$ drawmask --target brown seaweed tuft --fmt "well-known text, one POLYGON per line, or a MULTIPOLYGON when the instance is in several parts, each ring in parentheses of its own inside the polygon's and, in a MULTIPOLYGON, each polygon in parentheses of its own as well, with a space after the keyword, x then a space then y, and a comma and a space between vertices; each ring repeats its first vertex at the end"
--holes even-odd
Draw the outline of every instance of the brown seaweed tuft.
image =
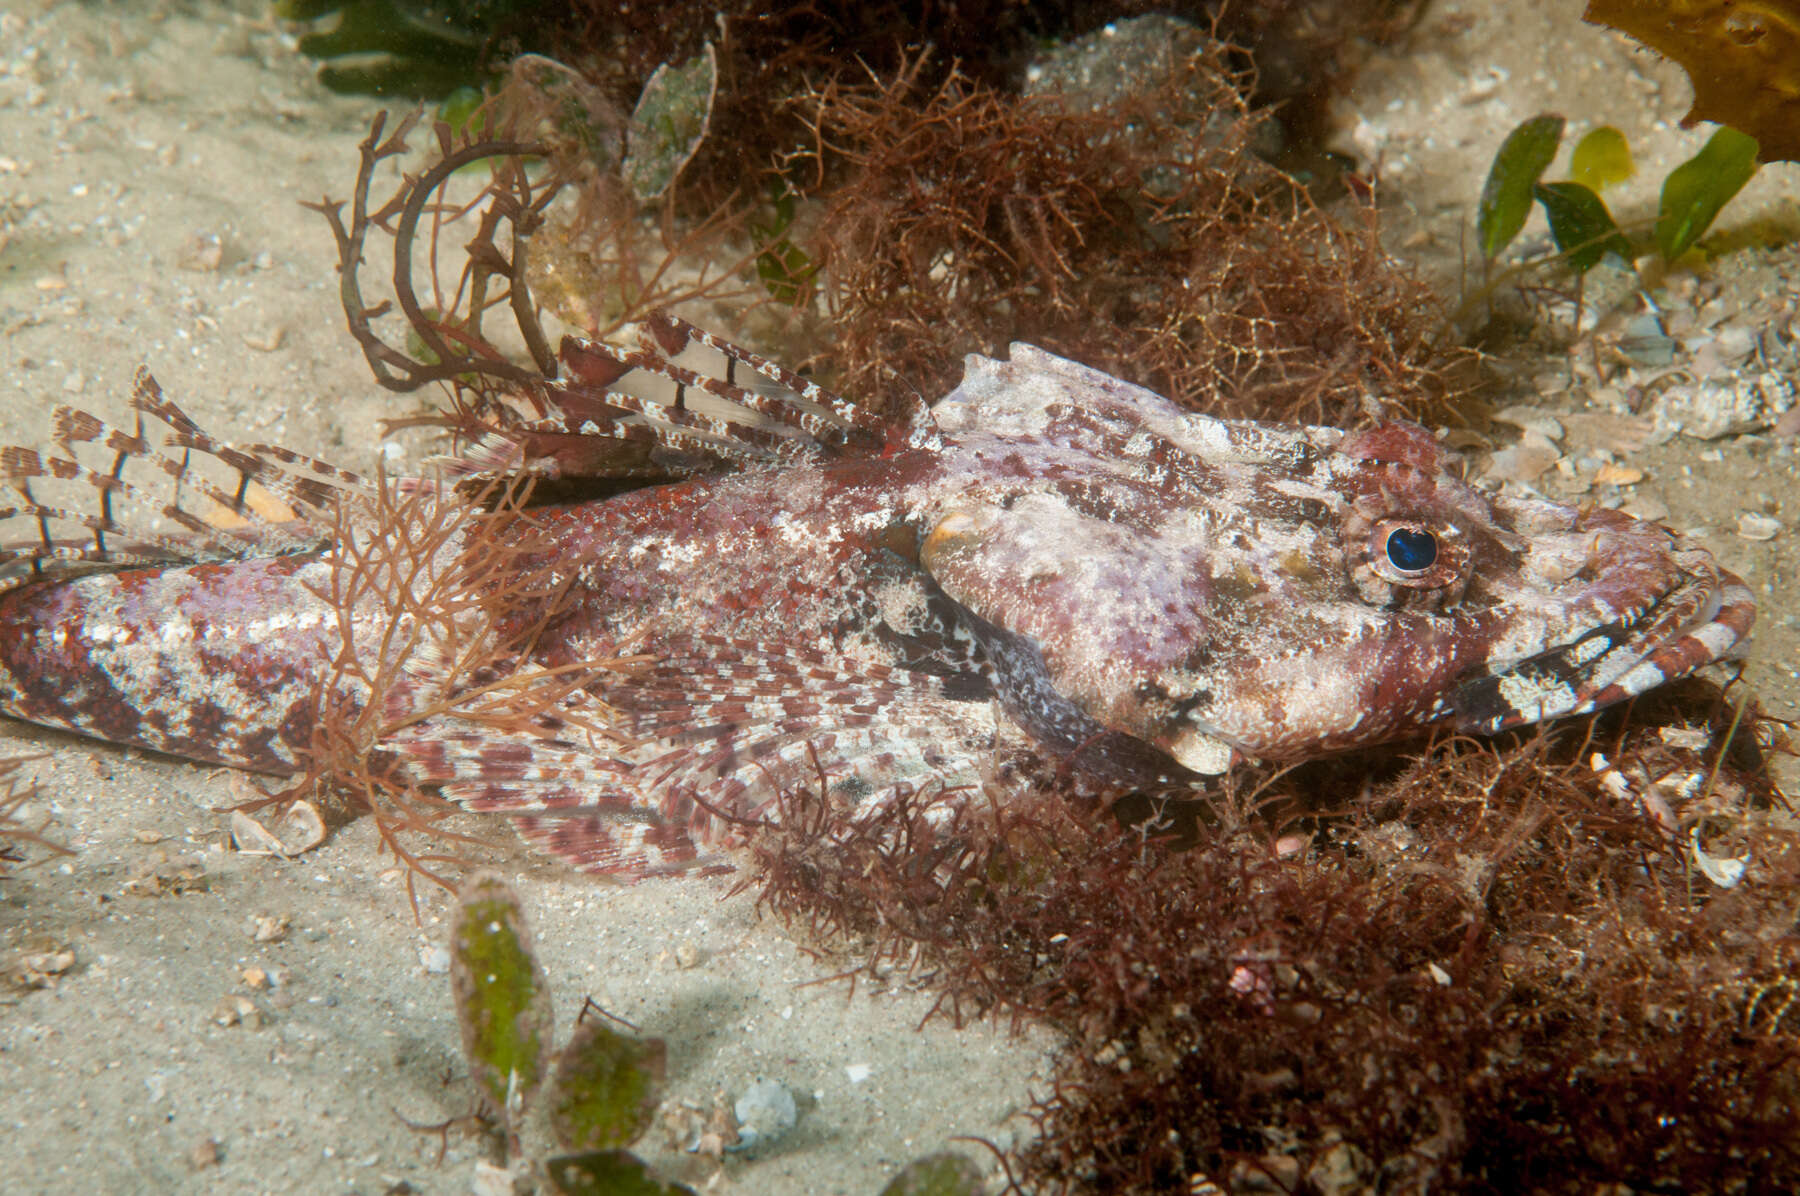
MULTIPOLYGON (((1361 420, 1375 407, 1418 417, 1435 408, 1459 355, 1431 341, 1440 321, 1430 292, 1381 250, 1367 188, 1326 207, 1298 179, 1268 165, 1270 117, 1251 106, 1258 85, 1236 50, 1191 26, 1159 76, 1100 100, 1022 89, 1024 58, 1002 72, 992 55, 960 60, 947 44, 895 44, 860 58, 832 57, 805 36, 753 53, 755 23, 726 24, 749 40, 720 45, 720 92, 701 151, 666 194, 646 207, 618 179, 617 128, 636 91, 611 77, 626 60, 531 61, 501 94, 502 128, 526 128, 552 152, 555 179, 574 190, 531 229, 535 269, 512 273, 567 324, 602 336, 658 307, 705 304, 739 324, 749 308, 765 307, 745 338, 817 371, 824 382, 873 405, 948 392, 968 352, 999 354, 1022 338, 1212 411, 1276 419, 1361 420)), ((646 42, 672 62, 697 49, 660 35, 646 42)))
POLYGON ((584 72, 622 110, 628 110, 651 73, 662 64, 687 60, 711 42, 719 55, 721 90, 714 135, 695 164, 689 199, 708 209, 803 140, 785 101, 830 81, 848 82, 866 72, 890 78, 926 47, 934 53, 919 84, 927 93, 957 71, 985 87, 1016 91, 1035 54, 1046 44, 1075 40, 1116 22, 1151 13, 1178 18, 1231 45, 1238 64, 1253 60, 1258 68, 1248 95, 1256 105, 1276 111, 1290 145, 1303 152, 1315 147, 1326 131, 1328 102, 1347 85, 1368 45, 1395 42, 1415 23, 1424 6, 1416 0, 1128 0, 1103 4, 1076 0, 970 0, 950 5, 891 0, 852 5, 679 0, 653 6, 585 0, 557 13, 557 28, 532 43, 584 72))
POLYGON ((1420 414, 1442 384, 1433 371, 1444 363, 1427 341, 1437 305, 1422 284, 1399 270, 1379 247, 1372 206, 1351 202, 1335 217, 1318 206, 1295 180, 1263 164, 1251 150, 1259 120, 1242 101, 1246 81, 1228 71, 1222 46, 1210 42, 1187 58, 1160 86, 1088 112, 1053 93, 1022 98, 980 84, 955 71, 934 87, 922 87, 922 60, 913 60, 891 79, 826 84, 796 102, 809 114, 814 147, 803 160, 825 193, 814 239, 831 336, 814 360, 849 394, 884 394, 902 388, 935 398, 955 386, 966 352, 995 353, 1019 338, 1213 412, 1288 420, 1355 420, 1375 395, 1395 413, 1420 414))
POLYGON ((44 836, 42 826, 34 829, 21 819, 19 812, 36 793, 36 784, 21 780, 18 774, 21 767, 41 757, 35 754, 0 758, 0 875, 4 875, 9 867, 26 859, 22 849, 27 845, 36 846, 57 854, 71 854, 69 849, 44 836))
POLYGON ((1022 1191, 1145 1193, 1192 1191, 1204 1179, 1230 1190, 1590 1191, 1605 1183, 1671 1190, 1786 1190, 1800 1178, 1800 940, 1792 927, 1800 838, 1760 762, 1765 751, 1784 748, 1781 727, 1692 680, 1619 711, 1499 743, 1450 739, 1426 745, 1400 768, 1372 756, 1309 765, 1220 799, 1220 825, 1183 851, 1159 836, 1168 819, 1123 828, 1053 799, 935 830, 897 806, 892 825, 845 834, 803 794, 792 800, 814 820, 763 832, 757 847, 768 906, 820 929, 862 936, 870 966, 905 964, 930 977, 948 1017, 985 1012, 1051 1023, 1066 1035, 1052 1087, 1033 1109, 1039 1136, 1014 1160, 1022 1191), (1746 857, 1744 879, 1732 888, 1704 876, 1700 858, 1746 857))

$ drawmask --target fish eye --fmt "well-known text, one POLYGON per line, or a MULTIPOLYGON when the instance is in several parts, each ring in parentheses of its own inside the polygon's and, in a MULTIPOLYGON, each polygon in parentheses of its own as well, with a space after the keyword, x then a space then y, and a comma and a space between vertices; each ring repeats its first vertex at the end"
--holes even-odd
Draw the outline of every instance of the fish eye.
POLYGON ((1431 532, 1414 528, 1396 527, 1386 537, 1385 552, 1388 562, 1398 571, 1408 574, 1416 574, 1429 569, 1437 562, 1439 554, 1438 540, 1431 532))
POLYGON ((1413 503, 1409 509, 1393 511, 1383 518, 1377 509, 1353 509, 1342 525, 1345 564, 1351 580, 1364 600, 1376 607, 1441 610, 1461 603, 1475 560, 1468 534, 1449 512, 1413 503))

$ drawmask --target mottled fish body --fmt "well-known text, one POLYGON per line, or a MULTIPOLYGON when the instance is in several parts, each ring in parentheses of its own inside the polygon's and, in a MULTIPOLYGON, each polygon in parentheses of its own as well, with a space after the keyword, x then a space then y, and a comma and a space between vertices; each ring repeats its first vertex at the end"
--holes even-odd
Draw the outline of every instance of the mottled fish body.
POLYGON ((1112 377, 1020 344, 1005 362, 971 356, 964 384, 930 408, 883 421, 770 364, 664 316, 648 342, 669 353, 699 341, 768 380, 760 389, 697 374, 648 352, 566 343, 567 379, 547 386, 549 418, 491 420, 450 468, 463 482, 370 483, 274 449, 224 449, 147 387, 136 406, 171 429, 164 446, 61 412, 55 454, 9 449, 0 464, 18 496, 9 522, 29 529, 0 559, 0 710, 48 726, 270 773, 303 772, 317 760, 319 721, 374 712, 363 747, 472 808, 508 811, 528 836, 582 868, 633 877, 695 866, 736 820, 768 816, 783 789, 822 782, 835 800, 871 812, 899 793, 953 804, 1051 778, 1084 796, 1191 795, 1242 760, 1292 761, 1448 726, 1479 733, 1602 708, 1722 657, 1747 635, 1755 609, 1743 582, 1663 527, 1604 510, 1498 497, 1462 482, 1457 461, 1420 428, 1395 422, 1356 432, 1214 420, 1112 377), (273 493, 291 519, 226 527, 165 503, 181 535, 135 539, 113 509, 138 458, 182 481, 193 453, 222 461, 229 477, 201 493, 239 515, 251 491, 273 493), (609 498, 543 506, 469 502, 467 478, 606 476, 648 481, 609 498), (40 497, 52 478, 99 492, 100 514, 79 516, 40 497), (656 375, 681 387, 673 404, 619 390, 628 373, 656 375), (494 694, 539 696, 509 723, 495 714, 494 694))

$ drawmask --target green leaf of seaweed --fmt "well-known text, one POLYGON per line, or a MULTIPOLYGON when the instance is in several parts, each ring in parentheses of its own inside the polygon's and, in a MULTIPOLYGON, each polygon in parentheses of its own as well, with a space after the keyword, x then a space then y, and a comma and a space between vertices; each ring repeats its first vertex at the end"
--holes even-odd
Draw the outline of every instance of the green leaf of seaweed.
POLYGON ((678 1183, 665 1183, 654 1177, 644 1163, 635 1156, 626 1151, 607 1151, 552 1157, 545 1165, 547 1176, 553 1189, 564 1196, 694 1196, 693 1189, 678 1183))
POLYGON ((523 54, 514 58, 508 70, 515 97, 542 137, 559 152, 583 158, 602 171, 609 171, 621 162, 626 119, 604 92, 584 75, 558 60, 540 54, 523 54))
POLYGON ((1663 184, 1654 239, 1666 262, 1674 262, 1704 234, 1722 208, 1758 171, 1758 140, 1729 127, 1721 126, 1696 156, 1674 169, 1663 184))
POLYGON ((628 1145, 647 1129, 661 1100, 666 1069, 666 1047, 661 1039, 636 1039, 616 1032, 597 1016, 578 1023, 569 1043, 560 1051, 546 1098, 551 1128, 560 1147, 572 1151, 593 1151, 628 1145))
POLYGON ((706 134, 716 93, 717 74, 716 53, 709 42, 700 54, 676 68, 665 62, 648 79, 631 116, 623 173, 626 182, 641 202, 661 196, 697 151, 706 134))
POLYGON ((769 222, 752 219, 749 224, 751 235, 759 251, 756 260, 757 273, 769 294, 778 302, 797 305, 818 272, 819 266, 785 235, 795 216, 795 193, 782 183, 773 180, 770 184, 773 214, 769 222))
POLYGON ((1570 169, 1571 179, 1597 192, 1630 178, 1635 170, 1628 142, 1620 130, 1611 126, 1599 126, 1589 131, 1579 140, 1571 154, 1570 169))
POLYGON ((979 1169, 964 1156, 953 1152, 945 1152, 916 1159, 910 1163, 883 1188, 880 1196, 981 1196, 985 1189, 979 1169))
POLYGON ((1629 263, 1633 256, 1631 245, 1623 235, 1603 202, 1593 190, 1578 182, 1555 182, 1534 185, 1533 194, 1543 206, 1556 244, 1571 268, 1578 274, 1586 273, 1608 253, 1615 253, 1629 263))
POLYGON ((401 96, 425 100, 439 99, 461 85, 480 81, 485 73, 482 63, 483 48, 489 37, 488 20, 473 8, 455 12, 434 10, 408 0, 284 0, 276 6, 277 14, 288 20, 315 21, 334 13, 336 19, 329 27, 306 33, 299 39, 298 50, 311 58, 334 60, 321 65, 318 78, 327 87, 337 92, 401 96))
POLYGON ((1532 201, 1532 188, 1555 156, 1564 128, 1564 118, 1554 115, 1541 115, 1523 122, 1506 137, 1496 154, 1478 204, 1477 225, 1478 244, 1485 259, 1492 260, 1515 238, 1528 218, 1532 201))
POLYGON ((489 873, 473 877, 460 894, 450 939, 452 989, 472 1079, 489 1107, 511 1123, 541 1082, 554 1022, 547 980, 533 953, 524 915, 517 896, 504 881, 489 873))

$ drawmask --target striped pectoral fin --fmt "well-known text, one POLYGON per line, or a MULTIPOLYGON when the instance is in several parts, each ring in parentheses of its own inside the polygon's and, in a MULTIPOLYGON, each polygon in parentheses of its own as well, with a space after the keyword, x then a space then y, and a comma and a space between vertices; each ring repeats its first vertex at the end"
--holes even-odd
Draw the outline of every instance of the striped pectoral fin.
POLYGON ((405 759, 408 776, 418 784, 437 787, 444 796, 472 810, 505 814, 527 841, 580 871, 626 880, 730 868, 718 855, 702 851, 695 841, 691 819, 647 788, 642 771, 626 759, 628 748, 550 738, 530 738, 459 720, 429 720, 385 741, 383 747, 405 759))
MULTIPOLYGON (((994 716, 989 702, 955 698, 942 680, 907 670, 726 637, 698 636, 671 646, 657 663, 606 695, 629 734, 665 745, 666 751, 641 765, 647 784, 663 795, 681 795, 714 820, 751 823, 778 819, 786 800, 801 795, 825 798, 856 818, 869 817, 893 801, 929 792, 950 795, 976 787, 995 740, 994 716)), ((985 695, 985 685, 967 685, 958 689, 985 695)))
POLYGON ((822 799, 852 820, 873 817, 899 799, 923 802, 930 813, 952 810, 978 787, 994 737, 993 717, 986 703, 952 700, 937 679, 724 638, 700 636, 671 647, 655 664, 606 686, 601 696, 616 715, 617 744, 520 738, 467 724, 423 724, 384 746, 405 757, 412 777, 475 809, 510 814, 524 838, 582 871, 626 879, 728 868, 722 851, 764 824, 779 822, 793 801, 822 799))

